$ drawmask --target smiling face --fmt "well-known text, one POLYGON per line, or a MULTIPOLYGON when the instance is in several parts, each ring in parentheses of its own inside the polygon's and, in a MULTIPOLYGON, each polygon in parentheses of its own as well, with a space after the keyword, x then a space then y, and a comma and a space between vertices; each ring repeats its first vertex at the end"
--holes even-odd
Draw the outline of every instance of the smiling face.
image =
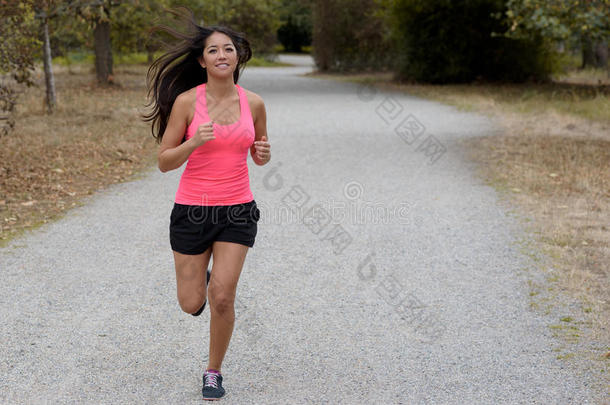
POLYGON ((237 51, 230 37, 220 32, 213 32, 207 39, 204 48, 203 54, 199 61, 202 67, 207 68, 207 74, 220 77, 232 76, 238 62, 237 51))

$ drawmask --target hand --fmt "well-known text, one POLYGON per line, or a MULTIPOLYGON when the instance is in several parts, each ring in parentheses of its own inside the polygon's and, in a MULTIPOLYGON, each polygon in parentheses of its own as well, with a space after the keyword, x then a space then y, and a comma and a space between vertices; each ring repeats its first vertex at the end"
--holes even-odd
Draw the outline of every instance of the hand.
POLYGON ((211 140, 216 139, 214 135, 213 128, 213 122, 212 121, 199 125, 196 132, 192 137, 192 141, 197 147, 202 145, 211 140))
POLYGON ((270 145, 267 141, 266 135, 263 135, 262 140, 254 142, 255 152, 255 156, 260 160, 266 164, 270 159, 270 145))

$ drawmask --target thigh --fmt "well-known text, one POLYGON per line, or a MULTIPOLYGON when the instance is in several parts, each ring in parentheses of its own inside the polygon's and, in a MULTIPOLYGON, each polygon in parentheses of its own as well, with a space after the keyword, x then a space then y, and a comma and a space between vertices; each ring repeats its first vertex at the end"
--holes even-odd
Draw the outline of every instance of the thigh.
POLYGON ((242 244, 222 241, 215 241, 212 246, 213 252, 213 269, 212 267, 209 289, 210 295, 215 294, 220 294, 234 299, 236 288, 249 247, 242 244))
POLYGON ((206 278, 206 272, 212 251, 211 245, 204 253, 193 255, 184 254, 173 251, 175 263, 177 286, 177 292, 179 300, 193 298, 200 296, 205 296, 206 278))

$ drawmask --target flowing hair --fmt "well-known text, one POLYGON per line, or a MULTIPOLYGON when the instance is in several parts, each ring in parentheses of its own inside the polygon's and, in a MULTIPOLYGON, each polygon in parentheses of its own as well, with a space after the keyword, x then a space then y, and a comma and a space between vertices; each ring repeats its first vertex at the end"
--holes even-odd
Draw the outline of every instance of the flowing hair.
POLYGON ((220 32, 230 37, 236 49, 238 60, 237 66, 233 75, 234 83, 238 82, 240 73, 252 56, 250 45, 243 33, 235 31, 224 25, 199 26, 196 22, 192 11, 185 7, 165 10, 179 17, 188 26, 188 32, 182 33, 166 25, 158 25, 150 29, 150 33, 162 31, 167 33, 180 42, 169 46, 169 50, 153 62, 148 70, 146 79, 148 91, 147 95, 150 101, 146 106, 152 106, 152 111, 141 116, 145 122, 152 121, 151 132, 157 143, 161 143, 175 99, 179 94, 203 83, 207 83, 208 78, 206 69, 202 68, 197 58, 203 55, 204 46, 207 39, 213 32, 220 32))

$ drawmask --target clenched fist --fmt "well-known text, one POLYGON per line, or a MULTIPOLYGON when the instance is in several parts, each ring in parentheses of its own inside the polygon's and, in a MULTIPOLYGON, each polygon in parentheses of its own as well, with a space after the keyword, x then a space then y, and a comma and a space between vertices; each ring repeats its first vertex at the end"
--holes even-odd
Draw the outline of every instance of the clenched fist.
POLYGON ((199 125, 196 132, 192 137, 194 143, 197 147, 202 145, 211 140, 216 139, 214 135, 213 126, 213 122, 212 121, 199 125))
POLYGON ((255 152, 255 156, 259 159, 264 163, 267 163, 270 159, 270 145, 267 141, 267 138, 264 134, 262 138, 260 141, 256 141, 254 142, 255 152))

